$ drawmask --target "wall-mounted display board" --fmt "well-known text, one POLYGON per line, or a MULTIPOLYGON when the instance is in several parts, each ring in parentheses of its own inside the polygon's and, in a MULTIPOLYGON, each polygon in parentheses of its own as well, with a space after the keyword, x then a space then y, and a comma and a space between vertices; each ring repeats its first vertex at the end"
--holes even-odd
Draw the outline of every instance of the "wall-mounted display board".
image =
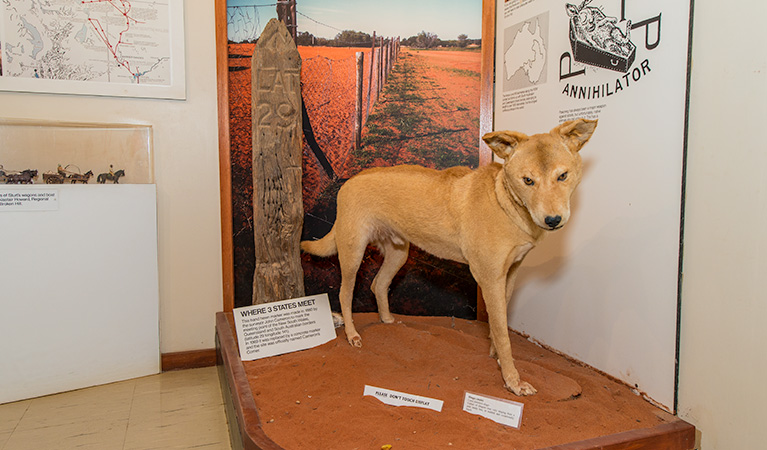
POLYGON ((182 0, 168 0, 159 2, 116 0, 78 1, 66 0, 15 0, 2 2, 0 6, 0 90, 55 93, 179 99, 185 99, 184 13, 182 0))
POLYGON ((28 121, 12 121, 0 119, 0 185, 13 182, 12 176, 27 171, 37 171, 36 175, 27 180, 35 184, 64 184, 81 183, 90 184, 143 184, 154 183, 152 128, 147 125, 113 124, 92 124, 28 121))
POLYGON ((0 336, 0 403, 8 402, 157 373, 160 369, 159 334, 159 296, 157 250, 156 191, 154 184, 93 186, 71 185, 0 185, 0 336))
POLYGON ((578 117, 599 119, 599 126, 582 155, 585 167, 583 180, 573 200, 571 220, 564 229, 553 233, 526 258, 509 311, 511 327, 634 386, 667 409, 673 409, 675 393, 680 224, 685 122, 686 84, 691 3, 654 0, 583 0, 570 2, 558 0, 508 0, 497 2, 495 129, 514 129, 530 134, 547 131, 558 123, 578 117))

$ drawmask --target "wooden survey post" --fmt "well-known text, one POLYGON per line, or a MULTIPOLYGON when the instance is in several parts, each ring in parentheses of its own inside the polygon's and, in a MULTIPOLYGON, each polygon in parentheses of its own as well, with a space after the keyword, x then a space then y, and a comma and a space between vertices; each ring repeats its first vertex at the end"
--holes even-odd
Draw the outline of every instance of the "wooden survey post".
POLYGON ((303 221, 302 188, 302 129, 300 77, 301 59, 291 35, 283 23, 273 18, 266 26, 257 43, 252 61, 253 206, 256 259, 253 286, 253 305, 304 296, 304 285, 299 246, 303 221))

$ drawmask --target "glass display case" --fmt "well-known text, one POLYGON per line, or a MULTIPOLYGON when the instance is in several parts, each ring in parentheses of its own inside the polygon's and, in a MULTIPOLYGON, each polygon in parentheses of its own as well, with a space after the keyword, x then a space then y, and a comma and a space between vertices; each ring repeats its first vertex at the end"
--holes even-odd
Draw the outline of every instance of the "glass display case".
POLYGON ((9 120, 0 119, 0 184, 112 184, 154 184, 152 129, 150 125, 76 123, 9 120))

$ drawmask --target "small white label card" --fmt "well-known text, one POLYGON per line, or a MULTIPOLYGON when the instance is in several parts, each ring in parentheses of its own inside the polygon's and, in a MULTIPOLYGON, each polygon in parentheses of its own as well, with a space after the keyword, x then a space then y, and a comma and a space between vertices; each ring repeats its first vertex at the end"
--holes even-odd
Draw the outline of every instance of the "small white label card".
POLYGON ((240 352, 241 360, 252 360, 311 348, 325 343, 336 338, 329 301, 327 294, 312 296, 269 303, 234 309, 233 313, 240 352))
POLYGON ((524 404, 504 399, 472 393, 467 391, 464 398, 463 410, 472 414, 480 415, 497 423, 515 428, 519 428, 521 420, 524 404))
POLYGON ((0 211, 54 211, 59 209, 58 198, 58 190, 54 189, 4 189, 0 191, 0 211))
POLYGON ((400 392, 372 386, 366 385, 363 396, 372 396, 378 399, 385 404, 393 406, 410 406, 423 408, 441 412, 443 405, 443 401, 436 399, 400 392))

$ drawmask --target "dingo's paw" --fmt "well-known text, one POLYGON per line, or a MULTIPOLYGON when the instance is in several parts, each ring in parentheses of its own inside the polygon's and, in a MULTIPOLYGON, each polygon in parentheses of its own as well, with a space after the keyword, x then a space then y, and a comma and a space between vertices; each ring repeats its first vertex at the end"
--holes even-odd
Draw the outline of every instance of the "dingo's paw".
POLYGON ((515 394, 515 395, 520 396, 534 395, 537 391, 533 386, 526 382, 522 381, 518 381, 515 385, 506 384, 506 388, 515 394))
POLYGON ((380 315, 380 319, 382 323, 390 324, 395 322, 395 318, 393 316, 389 315, 383 316, 385 315, 380 315))
POLYGON ((360 335, 355 333, 354 335, 348 336, 347 335, 347 339, 350 345, 357 348, 361 348, 362 346, 362 341, 360 335))
POLYGON ((344 325, 344 322, 343 317, 340 313, 332 312, 332 318, 334 326, 334 328, 339 328, 344 325))

